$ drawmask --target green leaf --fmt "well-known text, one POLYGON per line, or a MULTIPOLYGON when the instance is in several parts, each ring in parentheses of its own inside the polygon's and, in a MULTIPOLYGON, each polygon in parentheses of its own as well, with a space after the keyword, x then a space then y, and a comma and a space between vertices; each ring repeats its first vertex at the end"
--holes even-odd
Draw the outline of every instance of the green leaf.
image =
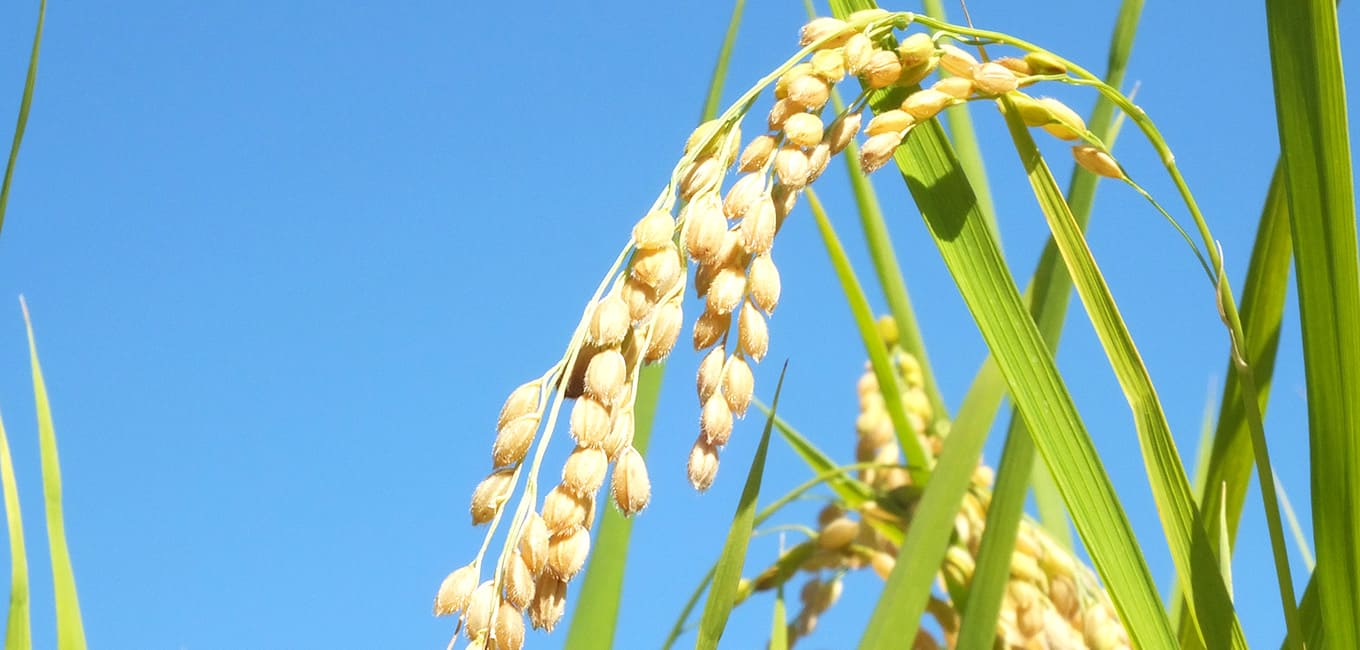
POLYGON ((58 649, 63 650, 84 650, 86 643, 74 577, 65 535, 62 507, 62 489, 57 445, 47 391, 41 369, 32 326, 27 306, 21 296, 20 300, 23 311, 28 338, 39 433, 43 484, 56 611, 58 649))
POLYGON ((1281 149, 1292 230, 1308 399, 1314 540, 1317 552, 1317 594, 1327 644, 1339 648, 1360 647, 1360 617, 1355 617, 1355 600, 1360 591, 1360 438, 1360 336, 1360 271, 1357 267, 1357 234, 1345 91, 1335 5, 1331 0, 1266 0, 1267 20, 1281 149))
POLYGON ((783 587, 780 587, 776 594, 772 623, 771 635, 768 650, 788 650, 788 626, 783 587))
MULTIPOLYGON (((697 650, 716 650, 735 602, 735 598, 754 524, 756 509, 773 422, 773 414, 767 420, 744 487, 720 560, 716 568, 700 624, 697 650)), ((771 408, 772 414, 777 410, 782 384, 787 368, 786 363, 777 384, 771 408)))
POLYGON ((0 421, 0 480, 3 484, 3 489, 11 563, 11 584, 9 609, 7 617, 5 650, 28 650, 32 647, 31 636, 30 597, 26 551, 18 490, 8 441, 2 421, 0 421))
POLYGON ((38 67, 39 57, 45 19, 46 0, 40 0, 38 18, 23 92, 21 98, 19 112, 3 181, 0 185, 0 230, 3 229, 9 193, 18 155, 26 128, 38 67))

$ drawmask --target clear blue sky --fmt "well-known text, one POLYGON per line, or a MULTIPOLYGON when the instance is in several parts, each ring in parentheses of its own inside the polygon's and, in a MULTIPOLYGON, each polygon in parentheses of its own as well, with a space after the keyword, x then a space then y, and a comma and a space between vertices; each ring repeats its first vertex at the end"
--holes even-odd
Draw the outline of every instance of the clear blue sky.
MULTIPOLYGON (((52 2, 37 94, 0 245, 0 399, 19 471, 32 554, 37 647, 53 645, 36 445, 18 293, 30 300, 51 393, 63 463, 68 533, 90 642, 102 648, 443 648, 453 624, 429 617, 431 598, 444 573, 472 558, 482 536, 467 524, 467 496, 485 472, 497 409, 507 392, 557 359, 584 301, 662 184, 694 122, 731 6, 726 2, 489 4, 434 2, 135 3, 52 2)), ((1130 67, 1140 101, 1162 128, 1217 231, 1238 287, 1277 146, 1261 2, 1149 2, 1130 67)), ((1183 452, 1193 451, 1207 391, 1223 382, 1226 342, 1204 279, 1174 233, 1126 188, 1105 185, 1090 240, 1156 381, 1183 452)), ((691 378, 698 358, 686 351, 674 356, 649 457, 655 496, 635 528, 619 648, 657 645, 696 579, 717 554, 760 428, 754 417, 739 424, 714 490, 697 496, 685 482, 684 462, 698 423, 691 378)), ((756 390, 768 400, 780 360, 790 360, 784 415, 841 459, 853 457, 854 384, 864 355, 807 213, 800 209, 775 244, 786 287, 756 390)), ((1172 571, 1147 490, 1128 409, 1084 317, 1071 318, 1059 361, 1165 589, 1172 571)), ((899 183, 886 173, 878 181, 938 375, 953 408, 985 355, 984 346, 899 183)), ((978 2, 971 7, 978 26, 1006 30, 1102 70, 1117 3, 978 2)), ((1030 274, 1045 232, 998 119, 977 109, 1008 257, 1019 276, 1030 274)), ((1305 415, 1296 317, 1286 317, 1268 425, 1279 472, 1301 513, 1307 511, 1305 415)), ((1243 625, 1254 644, 1274 645, 1282 630, 1259 501, 1250 497, 1234 572, 1243 625)), ((733 97, 791 52, 804 14, 798 2, 751 1, 731 67, 727 97, 733 97)), ((9 2, 0 12, 0 128, 13 123, 37 2, 9 2)), ((856 575, 808 648, 839 648, 865 619, 877 578, 856 575)), ((1122 162, 1168 202, 1172 196, 1148 147, 1129 130, 1116 148, 1122 162)), ((760 647, 768 630, 769 598, 740 608, 729 628, 730 647, 760 647)), ((839 168, 818 185, 857 260, 863 252, 839 168)), ((780 494, 809 476, 792 455, 776 444, 765 493, 780 494)), ((775 538, 752 545, 752 564, 774 559, 775 538)), ((1343 34, 1357 26, 1355 2, 1341 4, 1343 34)), ((812 506, 791 511, 780 523, 809 522, 812 506)), ((560 635, 531 637, 532 647, 558 647, 560 635)), ((1066 177, 1066 149, 1052 145, 1053 162, 1066 177)), ((1061 92, 1085 113, 1092 96, 1061 92)))

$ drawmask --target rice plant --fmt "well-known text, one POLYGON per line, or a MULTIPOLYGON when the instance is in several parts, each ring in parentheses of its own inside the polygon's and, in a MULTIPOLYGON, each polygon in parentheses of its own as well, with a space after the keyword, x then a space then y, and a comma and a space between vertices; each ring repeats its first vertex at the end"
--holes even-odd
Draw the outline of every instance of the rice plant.
POLYGON ((762 590, 777 593, 768 646, 782 649, 815 635, 819 617, 836 605, 846 573, 870 569, 883 579, 883 589, 857 643, 860 648, 941 647, 1246 647, 1235 599, 1276 597, 1286 626, 1285 647, 1357 647, 1360 636, 1353 603, 1360 592, 1360 486, 1354 477, 1360 462, 1360 289, 1343 83, 1333 3, 1268 1, 1282 160, 1269 193, 1242 294, 1231 287, 1218 241, 1155 122, 1123 90, 1123 67, 1141 3, 1125 2, 1104 77, 1023 35, 947 21, 934 3, 923 13, 882 10, 865 1, 834 0, 830 16, 812 18, 789 44, 789 56, 719 113, 715 105, 725 66, 719 65, 706 120, 693 131, 651 206, 641 206, 626 243, 579 314, 562 320, 571 337, 562 355, 508 394, 491 441, 491 470, 471 494, 471 524, 487 527, 480 550, 446 577, 436 592, 434 614, 456 616, 453 645, 516 650, 526 645, 526 626, 552 633, 564 619, 570 585, 587 572, 566 644, 580 648, 611 646, 628 527, 596 515, 611 506, 624 516, 664 515, 665 504, 652 502, 646 449, 661 362, 695 369, 695 438, 685 469, 696 491, 712 486, 737 420, 756 414, 766 425, 724 545, 664 644, 678 643, 699 608, 695 647, 717 648, 731 611, 762 590), (1200 481, 1193 481, 1174 443, 1162 401, 1083 233, 1098 179, 1125 184, 1180 238, 1204 275, 1187 278, 1213 296, 1228 353, 1228 382, 1200 481), (751 367, 766 359, 781 291, 778 234, 800 205, 812 213, 869 357, 856 391, 860 407, 854 447, 824 452, 778 415, 778 387, 766 409, 751 367), (1159 593, 1123 504, 1052 356, 1073 288, 1131 408, 1144 468, 1178 580, 1169 600, 1159 593), (954 415, 946 413, 870 177, 905 184, 915 202, 893 218, 921 216, 992 354, 954 415), (1287 559, 1286 538, 1262 417, 1290 256, 1295 262, 1307 371, 1317 567, 1300 593, 1287 559), (1026 292, 1001 257, 967 113, 946 109, 998 110, 1052 237, 1026 292), (877 317, 814 186, 830 165, 846 162, 889 315, 877 317), (1252 471, 1259 477, 1278 594, 1233 594, 1229 559, 1252 471), (831 502, 814 521, 789 521, 807 537, 771 559, 746 557, 755 526, 783 515, 782 507, 812 488, 829 490, 831 502), (758 510, 766 450, 775 435, 807 462, 810 483, 758 510), (1160 153, 1162 169, 1126 169, 1112 151, 1122 125, 1160 153), (1064 191, 1035 143, 1035 137, 1063 140, 1081 172, 1064 191), (1015 406, 1002 457, 995 469, 979 463, 981 451, 1004 396, 1015 406), (1057 85, 1079 88, 1100 98, 1089 118, 1044 93, 1057 85), (1138 182, 1157 173, 1168 177, 1177 195, 1156 198, 1138 182), (1075 527, 1084 553, 1072 550, 1062 530, 1043 521, 1054 512, 1075 527), (543 467, 552 443, 573 449, 561 469, 543 467), (1048 513, 1024 514, 1027 488, 1048 513), (1039 461, 1052 483, 1031 478, 1039 461), (675 348, 685 333, 695 354, 675 348), (762 98, 773 108, 753 116, 762 98))

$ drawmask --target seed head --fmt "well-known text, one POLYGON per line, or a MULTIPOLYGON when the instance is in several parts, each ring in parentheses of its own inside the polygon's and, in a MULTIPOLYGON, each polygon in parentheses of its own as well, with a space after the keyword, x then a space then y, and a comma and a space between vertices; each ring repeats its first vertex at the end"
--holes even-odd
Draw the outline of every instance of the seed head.
POLYGON ((519 548, 520 555, 532 574, 537 575, 541 572, 546 562, 547 547, 550 534, 543 517, 536 512, 531 512, 527 518, 522 530, 519 548))
POLYGON ((978 62, 975 57, 964 50, 952 44, 945 44, 940 46, 941 53, 940 66, 952 75, 969 78, 978 62))
POLYGON ((562 485, 584 498, 591 498, 602 485, 608 469, 608 459, 605 451, 601 448, 577 447, 569 456, 563 467, 562 478, 562 485))
MULTIPOLYGON (((654 306, 657 298, 653 289, 646 284, 629 276, 620 290, 620 297, 628 307, 630 322, 636 322, 645 318, 654 306)), ((574 398, 578 393, 567 395, 574 398)))
POLYGON ((666 358, 674 347, 683 324, 683 314, 681 301, 678 297, 660 306, 657 310, 653 318, 646 350, 643 356, 643 362, 647 364, 656 363, 666 358))
POLYGON ((775 102, 771 109, 767 119, 767 125, 771 131, 777 131, 782 129, 784 122, 791 116, 803 111, 803 107, 799 104, 791 100, 786 97, 775 102))
POLYGON ((918 32, 910 35, 901 41, 897 49, 897 53, 902 65, 908 68, 922 64, 932 58, 935 52, 935 44, 928 33, 918 32))
POLYGON ((663 294, 671 288, 679 277, 682 271, 678 249, 671 243, 664 247, 653 249, 639 249, 634 254, 631 269, 632 277, 650 288, 658 295, 663 294))
POLYGON ((470 510, 474 526, 490 521, 500 509, 509 496, 513 487, 513 481, 514 469, 504 468, 493 472, 481 482, 474 490, 472 497, 470 510))
POLYGON ((785 99, 795 105, 800 109, 813 110, 820 110, 828 101, 830 94, 830 86, 827 81, 818 76, 812 74, 808 74, 791 81, 788 86, 788 95, 785 99))
POLYGON ((616 414, 609 435, 604 442, 604 450, 610 462, 616 462, 619 453, 632 444, 634 436, 635 418, 631 407, 616 414))
POLYGON ((500 412, 496 429, 503 429, 510 421, 525 415, 536 413, 541 389, 541 380, 535 380, 517 387, 506 400, 500 412))
POLYGON ((993 60, 993 62, 1004 67, 1020 77, 1029 76, 1033 73, 1029 64, 1023 59, 1012 57, 1001 57, 993 60))
MULTIPOLYGON (((764 189, 764 174, 749 173, 740 177, 727 192, 722 205, 723 212, 728 219, 738 219, 745 215, 750 207, 761 195, 764 189)), ((816 120, 815 115, 801 114, 816 120)))
POLYGON ((701 413, 700 427, 701 433, 710 445, 723 446, 729 442, 733 427, 733 415, 721 391, 717 391, 708 397, 703 406, 701 413))
POLYGON ((872 118, 865 131, 868 136, 873 136, 885 133, 901 134, 916 123, 916 118, 901 109, 894 109, 879 114, 872 118))
POLYGON ((465 614, 465 631, 469 640, 486 635, 489 629, 491 621, 491 612, 495 598, 493 581, 489 580, 480 584, 471 595, 465 614))
POLYGON ((825 170, 831 157, 830 146, 824 142, 820 142, 811 148, 808 154, 809 164, 808 183, 810 184, 820 177, 825 170))
POLYGON ((895 558, 893 555, 883 551, 874 551, 870 558, 870 565, 875 572, 881 579, 886 580, 895 566, 895 558))
POLYGON ((1084 121, 1079 114, 1055 98, 1046 97, 1036 100, 1041 109, 1046 109, 1046 114, 1042 111, 1031 107, 1027 108, 1019 105, 1022 119, 1030 126, 1041 126, 1052 135, 1064 140, 1078 140, 1086 129, 1084 121))
POLYGON ((706 310, 695 322, 693 333, 694 345, 696 351, 705 349, 717 343, 730 328, 731 312, 719 313, 712 310, 706 310))
POLYGON ((544 523, 550 535, 558 535, 570 530, 574 527, 587 525, 594 498, 580 496, 564 485, 558 485, 545 496, 543 507, 543 517, 544 523))
POLYGON ((583 567, 589 554, 590 544, 589 530, 580 526, 576 526, 554 536, 550 539, 548 553, 547 572, 564 581, 571 580, 583 567))
POLYGON ((843 583, 838 579, 834 579, 828 582, 824 582, 815 579, 807 582, 800 592, 800 598, 806 610, 817 613, 825 612, 837 602, 843 591, 843 583))
POLYGON ((701 263, 711 263, 720 251, 727 228, 727 223, 722 210, 722 205, 716 194, 703 196, 687 205, 683 211, 686 223, 685 241, 688 252, 692 259, 701 263))
POLYGON ((722 379, 722 392, 732 413, 738 417, 744 417, 752 397, 754 385, 754 377, 749 365, 744 358, 734 355, 728 359, 722 379))
POLYGON ((835 18, 822 17, 814 19, 803 26, 800 32, 800 45, 805 47, 823 39, 831 39, 822 45, 818 49, 839 47, 856 32, 845 22, 835 18))
POLYGON ((796 79, 813 73, 812 67, 810 62, 802 62, 793 66, 783 73, 777 80, 774 87, 774 96, 776 100, 788 97, 790 84, 796 79))
POLYGON ((519 650, 523 649, 525 629, 523 615, 519 609, 506 602, 502 602, 496 613, 492 638, 497 650, 519 650))
POLYGON ((696 385, 700 406, 704 405, 720 386, 723 376, 725 353, 722 347, 716 347, 705 355, 698 368, 696 379, 696 385))
POLYGON ((830 522, 820 530, 817 542, 819 547, 825 550, 837 550, 844 549, 855 539, 859 532, 860 523, 845 517, 841 517, 830 522))
POLYGON ((587 367, 585 378, 585 394, 604 404, 613 404, 621 394, 628 378, 626 363, 622 353, 616 348, 608 348, 599 352, 592 357, 587 367))
POLYGON ((537 579, 520 552, 515 552, 509 561, 504 579, 506 600, 516 609, 524 609, 532 600, 537 579))
POLYGON ((948 77, 938 81, 930 87, 935 90, 958 99, 966 99, 971 96, 974 90, 974 84, 973 80, 962 77, 948 77))
POLYGON ((749 210, 739 226, 742 246, 747 252, 753 255, 758 255, 766 253, 770 250, 776 233, 777 217, 774 204, 769 196, 765 195, 759 198, 754 208, 749 210))
POLYGON ((902 66, 895 51, 875 50, 862 68, 861 75, 869 87, 875 89, 885 88, 896 83, 902 72, 902 66))
POLYGON ((741 153, 738 164, 738 172, 752 172, 760 170, 765 166, 777 143, 776 139, 770 135, 761 135, 753 139, 741 153))
POLYGON ((689 135, 684 148, 684 153, 689 153, 698 150, 711 153, 716 146, 721 140, 720 131, 723 123, 722 119, 712 119, 702 123, 689 135))
POLYGON ((583 397, 578 399, 572 410, 570 426, 571 434, 579 445, 598 447, 602 445, 610 426, 610 418, 608 408, 592 397, 583 397))
POLYGON ((1014 73, 1006 67, 994 62, 979 63, 972 71, 972 77, 979 93, 986 95, 1001 95, 1015 90, 1018 86, 1018 81, 1014 73))
POLYGON ((507 423, 498 431, 493 444, 492 452, 493 466, 498 467, 503 467, 516 465, 524 459, 533 440, 539 423, 539 416, 535 412, 514 419, 507 423))
POLYGON ((633 238, 637 247, 641 249, 654 249, 663 248, 672 243, 675 227, 675 220, 668 211, 654 210, 645 215, 635 226, 633 230, 633 238))
POLYGON ((616 505, 625 516, 630 516, 644 509, 650 500, 650 482, 644 459, 632 446, 625 448, 619 457, 612 478, 611 491, 616 505))
POLYGON ((479 575, 478 567, 473 563, 459 568, 450 573, 441 583, 435 600, 434 611, 435 616, 445 616, 461 611, 465 609, 472 594, 478 583, 479 575))
POLYGON ((689 458, 687 469, 688 477, 691 484, 697 491, 703 492, 710 488, 715 478, 718 469, 719 461, 716 447, 709 443, 701 433, 692 449, 689 458))
POLYGON ((558 579, 545 571, 537 581, 534 598, 528 610, 530 622, 534 628, 551 632, 562 617, 565 611, 566 587, 566 582, 558 579))
POLYGON ((768 349, 769 340, 768 327, 763 317, 754 305, 749 302, 744 302, 741 312, 738 329, 739 348, 749 358, 757 362, 763 359, 768 349))
POLYGON ((799 113, 788 117, 783 126, 785 137, 791 142, 799 146, 810 147, 820 142, 823 136, 823 126, 821 120, 815 115, 808 113, 799 113))
POLYGON ((874 51, 873 45, 868 36, 862 33, 856 33, 849 38, 844 47, 844 56, 846 64, 846 72, 851 75, 860 76, 874 51))
POLYGON ((745 293, 746 285, 745 273, 742 267, 734 265, 728 265, 719 269, 715 275, 706 295, 707 306, 709 310, 720 314, 729 313, 739 304, 745 293))
POLYGON ((946 107, 957 101, 954 97, 934 89, 924 89, 913 93, 907 97, 901 105, 901 109, 919 121, 924 121, 933 117, 946 107))
POLYGON ((682 175, 679 185, 679 194, 682 199, 689 200, 703 191, 713 189, 720 180, 723 172, 721 164, 713 157, 709 156, 695 160, 682 175))
POLYGON ((1084 145, 1072 148, 1072 154, 1079 165, 1091 172, 1101 176, 1117 179, 1124 179, 1125 175, 1115 160, 1108 153, 1094 147, 1084 145))
POLYGON ((592 342, 602 346, 610 346, 620 344, 626 335, 630 325, 630 317, 628 305, 616 291, 607 296, 598 304, 594 310, 588 330, 588 337, 592 342))
POLYGON ((1025 55, 1024 60, 1034 75, 1047 75, 1064 74, 1068 71, 1066 65, 1059 59, 1050 53, 1044 52, 1032 52, 1025 55))
POLYGON ((817 51, 809 61, 813 73, 825 81, 833 84, 842 80, 846 72, 846 63, 843 50, 837 49, 831 49, 817 51))
POLYGON ((883 133, 869 138, 864 144, 860 152, 860 167, 866 174, 874 172, 884 166, 891 158, 897 148, 902 142, 902 137, 895 133, 883 133))
POLYGON ((771 198, 775 204, 779 225, 783 221, 795 206, 798 197, 799 189, 776 183, 771 191, 771 198))
POLYGON ((861 125, 862 113, 857 112, 843 114, 837 118, 826 131, 825 142, 830 145, 830 154, 838 154, 846 148, 858 132, 861 125))
POLYGON ((786 144, 775 154, 774 169, 780 183, 795 188, 802 188, 807 182, 809 167, 809 162, 806 155, 798 146, 791 144, 786 144))

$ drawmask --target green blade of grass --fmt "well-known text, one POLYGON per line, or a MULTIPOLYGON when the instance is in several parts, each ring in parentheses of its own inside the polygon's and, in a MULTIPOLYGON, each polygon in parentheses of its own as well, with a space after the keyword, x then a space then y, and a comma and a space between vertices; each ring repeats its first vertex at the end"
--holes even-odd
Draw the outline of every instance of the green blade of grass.
POLYGON ((28 650, 32 647, 31 636, 30 597, 26 551, 18 490, 8 440, 2 421, 0 421, 0 483, 2 483, 11 563, 11 585, 7 620, 5 646, 6 650, 28 650))
POLYGON ((788 650, 788 626, 783 587, 777 590, 774 606, 771 634, 768 650, 788 650))
POLYGON ((1192 608, 1189 614, 1198 620, 1207 645, 1215 648, 1246 645, 1199 516, 1199 512, 1154 385, 1100 271, 1061 192, 1028 129, 1012 106, 1004 100, 1007 123, 1021 160, 1076 289, 1132 411, 1149 482, 1172 557, 1192 608))
POLYGON ((40 0, 38 18, 16 125, 3 181, 0 185, 0 231, 3 227, 11 184, 20 148, 26 128, 38 69, 39 57, 45 19, 46 0, 40 0))
POLYGON ((1329 646, 1345 648, 1360 647, 1360 617, 1355 617, 1355 600, 1360 591, 1360 438, 1360 336, 1360 271, 1357 267, 1357 232, 1345 93, 1336 11, 1332 0, 1266 0, 1266 10, 1280 142, 1291 222, 1308 397, 1313 525, 1319 570, 1315 572, 1324 635, 1329 646))
POLYGON ((28 308, 21 296, 20 301, 27 331, 40 441, 41 462, 48 537, 52 569, 57 629, 57 643, 59 650, 84 650, 86 643, 74 576, 65 534, 60 469, 56 439, 47 391, 40 364, 28 308))
MULTIPOLYGON (((1052 359, 976 206, 975 198, 940 127, 932 122, 917 127, 894 157, 942 256, 1010 388, 1013 397, 1035 438, 1038 451, 1052 470, 1077 527, 1136 647, 1172 647, 1175 641, 1155 586, 1132 530, 1052 359)), ((876 647, 893 647, 903 636, 893 634, 918 622, 897 620, 877 609, 865 636, 882 641, 876 647)), ((837 15, 844 16, 851 10, 867 8, 865 3, 833 2, 837 15)), ((871 104, 884 109, 883 95, 871 97, 871 104)))
POLYGON ((783 381, 787 368, 785 364, 777 384, 771 407, 772 415, 767 418, 758 447, 752 461, 738 506, 718 564, 716 568, 700 624, 697 650, 716 650, 735 602, 735 598, 754 524, 756 509, 773 422, 773 414, 777 409, 783 381))
MULTIPOLYGON (((1316 570, 1314 571, 1305 589, 1299 608, 1301 626, 1304 631, 1304 647, 1314 650, 1322 650, 1328 646, 1324 644, 1324 628, 1322 622, 1317 590, 1316 570)), ((1281 649, 1291 647, 1292 640, 1286 638, 1281 644, 1281 649)))
POLYGON ((1281 504, 1284 516, 1290 527, 1291 533, 1297 546, 1305 567, 1310 573, 1316 569, 1316 561, 1309 545, 1308 539, 1304 533, 1296 515, 1294 509, 1283 484, 1276 475, 1273 482, 1281 504))

